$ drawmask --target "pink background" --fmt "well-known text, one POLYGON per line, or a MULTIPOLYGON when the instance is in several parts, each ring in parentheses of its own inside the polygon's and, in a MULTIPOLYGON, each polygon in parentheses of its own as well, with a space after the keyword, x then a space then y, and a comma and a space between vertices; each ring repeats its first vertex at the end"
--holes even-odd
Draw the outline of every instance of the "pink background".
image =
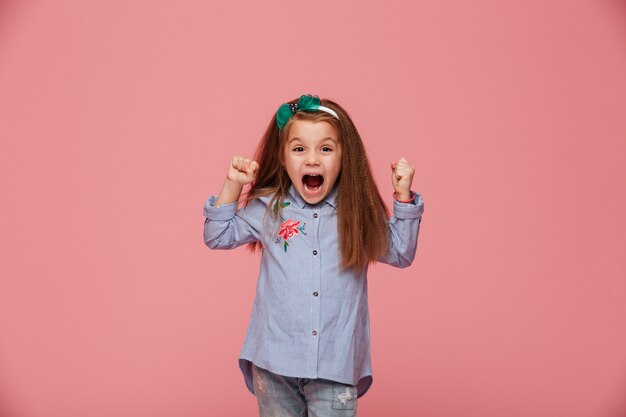
POLYGON ((626 2, 613 0, 382 2, 279 1, 261 2, 71 1, 0 1, 0 179, 1 183, 0 322, 0 416, 5 417, 69 417, 252 416, 257 412, 255 397, 246 390, 236 361, 250 315, 259 259, 244 249, 220 252, 205 248, 202 237, 204 199, 219 191, 230 156, 251 153, 275 110, 282 102, 308 92, 336 100, 347 108, 364 138, 382 192, 390 203, 389 163, 403 155, 417 167, 413 188, 424 195, 426 205, 417 257, 412 267, 401 271, 380 264, 370 270, 370 291, 374 385, 358 406, 360 416, 489 417, 626 417, 626 116, 626 2))

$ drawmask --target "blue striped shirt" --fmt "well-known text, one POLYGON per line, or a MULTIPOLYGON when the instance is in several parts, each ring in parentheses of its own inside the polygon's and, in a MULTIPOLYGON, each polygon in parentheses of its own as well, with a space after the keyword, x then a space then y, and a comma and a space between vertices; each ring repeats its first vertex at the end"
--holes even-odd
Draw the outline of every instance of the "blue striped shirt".
MULTIPOLYGON (((255 297, 250 321, 239 357, 239 365, 248 389, 254 394, 251 369, 251 363, 282 376, 306 378, 321 378, 357 386, 358 398, 367 392, 372 383, 367 285, 367 267, 357 274, 352 268, 340 270, 340 252, 337 227, 337 185, 324 200, 314 205, 307 204, 292 185, 283 203, 282 218, 274 222, 268 206, 271 196, 254 199, 247 206, 237 209, 237 203, 215 206, 216 196, 211 196, 204 204, 204 242, 211 249, 231 249, 247 243, 260 241, 263 247, 255 297)), ((423 207, 423 200, 420 194, 414 193, 415 197, 412 203, 393 202, 393 214, 388 223, 391 238, 388 252, 378 261, 402 268, 409 266, 414 259, 423 207)))

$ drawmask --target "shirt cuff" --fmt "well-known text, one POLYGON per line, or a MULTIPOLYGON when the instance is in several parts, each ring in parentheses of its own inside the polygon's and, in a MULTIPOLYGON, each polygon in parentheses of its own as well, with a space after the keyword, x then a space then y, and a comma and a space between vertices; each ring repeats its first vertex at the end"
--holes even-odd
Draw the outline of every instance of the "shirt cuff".
POLYGON ((422 195, 416 192, 413 192, 414 197, 412 201, 407 203, 401 203, 394 199, 393 206, 393 210, 395 218, 404 219, 412 219, 421 217, 423 213, 424 207, 422 195))
POLYGON ((228 204, 221 205, 216 207, 215 203, 217 196, 214 195, 207 199, 204 205, 204 216, 210 220, 229 220, 235 216, 237 209, 237 202, 233 202, 228 204))

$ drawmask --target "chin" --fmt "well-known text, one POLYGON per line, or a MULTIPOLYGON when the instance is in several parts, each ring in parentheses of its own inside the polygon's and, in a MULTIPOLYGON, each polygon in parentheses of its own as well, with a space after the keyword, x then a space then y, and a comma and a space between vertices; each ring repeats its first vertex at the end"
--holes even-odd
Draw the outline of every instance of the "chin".
POLYGON ((302 186, 300 187, 296 187, 297 191, 304 201, 311 205, 316 204, 322 201, 328 194, 326 190, 321 189, 316 191, 312 193, 311 191, 306 189, 306 188, 302 186))

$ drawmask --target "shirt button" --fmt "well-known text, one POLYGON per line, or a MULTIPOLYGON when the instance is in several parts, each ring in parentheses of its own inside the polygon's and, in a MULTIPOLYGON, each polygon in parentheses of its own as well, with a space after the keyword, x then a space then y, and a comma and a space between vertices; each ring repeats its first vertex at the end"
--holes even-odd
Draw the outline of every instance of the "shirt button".
POLYGON ((313 330, 312 333, 313 336, 316 336, 317 335, 317 331, 315 330, 313 330))
POLYGON ((313 255, 316 256, 318 252, 316 251, 318 250, 313 250, 313 255))
POLYGON ((314 293, 313 291, 313 296, 316 297, 318 296, 318 292, 316 290, 314 293))
POLYGON ((314 218, 317 218, 318 216, 317 212, 316 214, 315 212, 313 215, 314 218))

